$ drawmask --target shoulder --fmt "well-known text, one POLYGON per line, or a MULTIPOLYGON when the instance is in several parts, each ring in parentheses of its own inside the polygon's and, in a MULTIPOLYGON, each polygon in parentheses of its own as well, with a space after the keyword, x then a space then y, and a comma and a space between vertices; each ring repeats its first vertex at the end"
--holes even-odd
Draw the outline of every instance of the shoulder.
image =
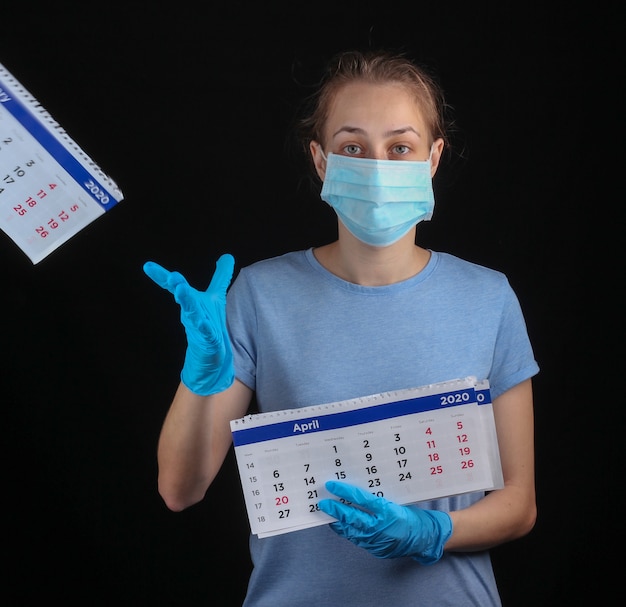
POLYGON ((276 256, 264 259, 254 262, 249 265, 242 268, 243 271, 250 272, 262 272, 273 271, 291 266, 303 264, 306 254, 306 250, 298 250, 289 252, 276 256))
POLYGON ((240 293, 249 290, 259 295, 263 293, 272 298, 278 297, 286 290, 293 293, 303 289, 314 280, 311 266, 307 258, 307 251, 301 250, 291 252, 278 256, 257 261, 240 269, 231 287, 231 292, 240 293))
POLYGON ((301 250, 287 253, 277 256, 260 260, 243 267, 239 272, 237 278, 244 277, 250 281, 263 281, 269 279, 282 281, 285 277, 300 273, 307 267, 306 255, 306 251, 301 250))
POLYGON ((506 276, 503 272, 472 262, 463 259, 448 253, 437 252, 433 254, 436 256, 436 271, 439 275, 449 277, 450 279, 473 283, 497 285, 508 285, 508 280, 506 276))
POLYGON ((436 253, 436 265, 433 271, 433 277, 439 294, 448 296, 452 293, 456 298, 460 298, 477 305, 486 305, 500 307, 507 306, 509 302, 516 300, 516 296, 507 277, 503 272, 472 262, 468 261, 447 253, 436 253))

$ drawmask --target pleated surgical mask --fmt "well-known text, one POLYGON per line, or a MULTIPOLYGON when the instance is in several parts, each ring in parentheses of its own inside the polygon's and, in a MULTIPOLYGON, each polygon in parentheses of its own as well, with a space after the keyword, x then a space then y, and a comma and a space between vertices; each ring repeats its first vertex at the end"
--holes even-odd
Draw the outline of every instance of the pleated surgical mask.
POLYGON ((430 157, 425 161, 384 160, 358 158, 334 154, 328 154, 325 177, 320 197, 333 208, 342 222, 353 235, 366 244, 382 247, 391 245, 408 233, 418 222, 431 219, 434 208, 434 197, 431 174, 432 147, 430 157))

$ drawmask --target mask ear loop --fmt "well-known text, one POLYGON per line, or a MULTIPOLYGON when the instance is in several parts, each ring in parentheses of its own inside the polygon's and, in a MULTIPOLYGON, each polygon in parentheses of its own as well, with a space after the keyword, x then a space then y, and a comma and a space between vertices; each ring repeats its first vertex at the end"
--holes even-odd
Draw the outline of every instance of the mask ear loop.
MULTIPOLYGON (((319 145, 319 150, 322 157, 326 164, 327 166, 328 162, 328 158, 324 152, 323 148, 321 144, 317 144, 319 145)), ((326 168, 328 167, 324 167, 324 172, 326 172, 326 168)))
POLYGON ((432 167, 432 158, 434 150, 434 143, 435 143, 434 141, 431 145, 429 156, 428 160, 432 167))

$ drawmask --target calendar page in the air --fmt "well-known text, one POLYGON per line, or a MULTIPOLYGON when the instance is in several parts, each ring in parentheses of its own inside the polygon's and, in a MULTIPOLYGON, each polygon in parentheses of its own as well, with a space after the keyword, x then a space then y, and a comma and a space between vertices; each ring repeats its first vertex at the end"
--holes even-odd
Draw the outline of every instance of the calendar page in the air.
POLYGON ((42 260, 86 226, 109 210, 124 198, 115 181, 108 177, 8 70, 0 64, 0 227, 30 259, 34 265, 42 260))

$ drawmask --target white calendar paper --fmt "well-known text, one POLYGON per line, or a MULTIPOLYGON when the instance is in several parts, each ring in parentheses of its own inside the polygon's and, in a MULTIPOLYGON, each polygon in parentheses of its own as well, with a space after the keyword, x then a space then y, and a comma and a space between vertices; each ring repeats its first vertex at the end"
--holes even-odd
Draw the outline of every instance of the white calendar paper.
POLYGON ((0 64, 0 227, 35 264, 39 262, 94 220, 109 210, 123 199, 122 191, 69 136, 63 129, 10 72, 0 64))
POLYGON ((333 519, 318 509, 317 504, 321 498, 334 497, 324 487, 327 480, 341 480, 361 487, 397 503, 405 504, 475 491, 488 491, 504 486, 488 382, 469 377, 421 387, 315 406, 247 416, 230 422, 234 447, 243 494, 252 533, 264 537, 329 523, 333 519))

